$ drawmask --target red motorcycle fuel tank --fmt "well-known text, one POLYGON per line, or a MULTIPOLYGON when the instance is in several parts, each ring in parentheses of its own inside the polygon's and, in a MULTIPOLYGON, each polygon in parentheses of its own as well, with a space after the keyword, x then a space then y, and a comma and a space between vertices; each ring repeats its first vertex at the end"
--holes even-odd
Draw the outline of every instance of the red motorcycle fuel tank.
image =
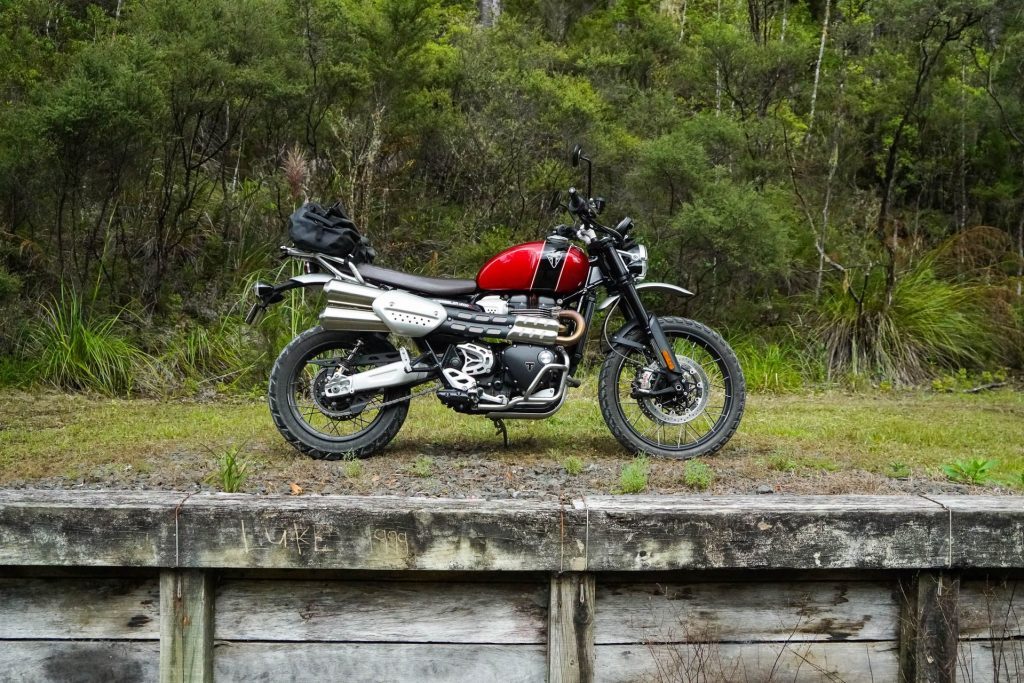
POLYGON ((584 251, 564 238, 553 236, 544 241, 531 242, 515 246, 505 250, 488 260, 480 270, 476 278, 478 289, 485 291, 531 291, 564 294, 576 291, 584 285, 589 269, 588 259, 584 251))

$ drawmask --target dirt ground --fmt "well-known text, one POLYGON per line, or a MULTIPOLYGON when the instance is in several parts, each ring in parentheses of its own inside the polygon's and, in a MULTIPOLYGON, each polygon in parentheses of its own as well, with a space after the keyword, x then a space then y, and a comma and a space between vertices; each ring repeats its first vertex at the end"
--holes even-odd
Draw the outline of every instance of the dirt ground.
MULTIPOLYGON (((428 397, 416 400, 401 434, 384 453, 362 461, 317 462, 295 452, 277 435, 261 400, 159 402, 56 394, 0 393, 0 487, 150 490, 223 490, 219 462, 230 451, 247 470, 238 490, 258 494, 337 494, 560 499, 622 492, 621 470, 632 461, 605 428, 594 399, 582 391, 556 417, 542 422, 509 422, 510 446, 505 448, 488 420, 452 414, 428 397), (569 474, 568 458, 579 458, 581 472, 569 474)), ((1009 391, 980 397, 917 393, 886 396, 833 394, 752 396, 740 432, 722 452, 702 461, 711 468, 712 480, 705 489, 687 479, 684 461, 649 460, 644 494, 851 494, 1020 493, 1024 460, 1024 394, 1009 391), (943 464, 970 457, 991 460, 992 472, 981 487, 950 481, 942 469, 943 464)))

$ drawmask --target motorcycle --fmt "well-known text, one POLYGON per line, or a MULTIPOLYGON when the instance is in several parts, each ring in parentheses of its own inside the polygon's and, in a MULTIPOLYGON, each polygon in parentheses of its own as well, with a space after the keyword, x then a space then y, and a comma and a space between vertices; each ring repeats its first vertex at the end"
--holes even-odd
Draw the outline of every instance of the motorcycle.
POLYGON ((631 235, 635 224, 627 216, 613 228, 598 222, 606 202, 591 197, 592 163, 578 144, 572 152, 572 167, 587 164, 587 197, 570 187, 567 203, 553 202, 572 217, 572 225, 557 225, 546 239, 513 246, 485 262, 474 280, 425 277, 375 266, 346 252, 341 256, 284 246, 282 255, 304 262, 304 272, 276 285, 259 282, 253 287, 257 298, 246 320, 251 323, 293 288, 321 287, 327 299, 317 326, 298 334, 281 352, 270 374, 268 407, 282 436, 302 453, 319 460, 369 456, 382 450, 400 430, 415 394, 433 393, 449 409, 492 419, 507 442, 504 419, 545 419, 561 409, 569 388, 581 385, 577 376, 594 313, 605 312, 604 351, 597 389, 601 413, 611 433, 630 452, 682 459, 713 454, 723 447, 738 428, 745 405, 745 380, 735 353, 717 332, 691 319, 651 315, 640 294, 658 292, 687 296, 693 293, 672 284, 644 281, 648 267, 648 250, 631 235), (621 313, 625 323, 611 334, 607 328, 614 310, 621 313), (414 394, 413 388, 427 383, 440 385, 414 394), (598 303, 601 289, 608 295, 598 303))

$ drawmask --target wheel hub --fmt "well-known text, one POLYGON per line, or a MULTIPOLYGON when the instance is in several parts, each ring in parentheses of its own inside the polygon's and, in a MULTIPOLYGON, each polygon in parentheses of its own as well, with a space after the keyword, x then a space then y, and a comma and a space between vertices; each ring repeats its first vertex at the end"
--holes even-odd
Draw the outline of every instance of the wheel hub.
POLYGON ((367 405, 367 400, 352 395, 340 396, 329 396, 326 391, 330 381, 335 373, 336 369, 332 367, 323 367, 318 372, 313 381, 311 389, 311 397, 318 410, 331 419, 340 420, 350 420, 360 414, 367 405))
MULTIPOLYGON (((681 388, 677 385, 677 391, 660 396, 643 396, 638 402, 642 410, 649 418, 668 424, 681 424, 691 422, 704 411, 709 399, 709 381, 706 373, 699 363, 687 357, 676 354, 675 359, 682 376, 681 388)), ((654 391, 663 388, 664 376, 656 364, 651 364, 643 369, 637 376, 636 386, 643 391, 654 391)))

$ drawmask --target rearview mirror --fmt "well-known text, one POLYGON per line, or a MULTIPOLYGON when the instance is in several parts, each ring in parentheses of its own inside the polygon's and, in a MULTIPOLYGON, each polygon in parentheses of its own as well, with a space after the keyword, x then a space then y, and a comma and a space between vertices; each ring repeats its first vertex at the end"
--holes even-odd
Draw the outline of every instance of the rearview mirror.
POLYGON ((578 144, 574 146, 571 157, 571 163, 573 167, 578 167, 580 160, 583 155, 583 151, 582 146, 578 144))

